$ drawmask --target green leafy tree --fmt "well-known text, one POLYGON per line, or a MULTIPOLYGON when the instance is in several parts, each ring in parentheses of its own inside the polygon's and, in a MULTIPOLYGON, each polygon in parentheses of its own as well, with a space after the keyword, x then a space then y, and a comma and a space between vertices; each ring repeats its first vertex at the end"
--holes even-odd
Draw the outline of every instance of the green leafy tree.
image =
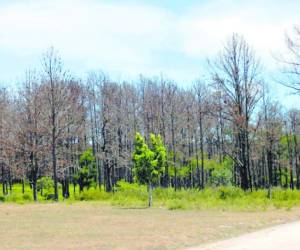
MULTIPOLYGON (((167 163, 167 151, 165 146, 160 135, 155 136, 154 134, 150 134, 151 149, 154 154, 155 164, 155 171, 157 171, 157 175, 160 176, 163 172, 167 163)), ((159 181, 160 180, 155 177, 155 182, 159 181)))
POLYGON ((232 171, 233 161, 229 157, 225 157, 225 159, 221 162, 219 162, 215 159, 206 159, 205 162, 208 171, 209 170, 211 174, 211 176, 210 181, 213 186, 230 185, 232 184, 232 171))
POLYGON ((44 196, 44 192, 45 190, 45 195, 47 195, 53 190, 54 186, 54 182, 52 178, 48 177, 43 177, 37 180, 37 191, 40 191, 41 192, 41 196, 44 196))
POLYGON ((97 177, 97 173, 95 161, 95 156, 94 158, 92 150, 93 149, 89 148, 81 155, 79 161, 80 169, 76 176, 74 177, 76 178, 80 188, 80 191, 83 191, 84 188, 90 188, 91 184, 95 182, 97 177))
POLYGON ((156 136, 152 134, 150 135, 151 147, 150 149, 145 141, 144 137, 140 133, 136 133, 135 139, 133 156, 134 168, 135 179, 141 184, 146 184, 148 187, 148 204, 150 208, 152 205, 152 191, 153 185, 158 183, 161 175, 162 175, 163 171, 166 161, 166 151, 161 139, 160 136, 156 136))

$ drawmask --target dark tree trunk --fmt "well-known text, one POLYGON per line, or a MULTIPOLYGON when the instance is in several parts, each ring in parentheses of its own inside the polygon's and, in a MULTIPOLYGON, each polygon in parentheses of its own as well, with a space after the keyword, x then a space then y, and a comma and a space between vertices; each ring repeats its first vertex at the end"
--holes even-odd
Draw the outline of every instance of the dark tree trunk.
POLYGON ((23 177, 22 179, 22 194, 26 193, 25 192, 25 181, 23 177))
POLYGON ((4 169, 4 165, 5 164, 1 163, 2 166, 1 167, 2 181, 2 189, 3 195, 6 195, 5 184, 5 176, 4 169))
POLYGON ((203 134, 202 113, 199 118, 200 137, 200 145, 201 161, 201 189, 204 189, 204 149, 203 134))

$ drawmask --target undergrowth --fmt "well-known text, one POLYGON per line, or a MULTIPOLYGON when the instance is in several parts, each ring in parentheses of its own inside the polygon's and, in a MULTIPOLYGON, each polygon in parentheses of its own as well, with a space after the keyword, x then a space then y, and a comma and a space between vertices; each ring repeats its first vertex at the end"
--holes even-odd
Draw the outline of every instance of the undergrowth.
MULTIPOLYGON (((233 187, 223 187, 207 188, 205 190, 191 189, 180 189, 175 192, 173 188, 155 188, 153 191, 153 203, 154 207, 162 207, 171 210, 186 210, 190 209, 195 210, 215 210, 238 211, 262 211, 273 208, 280 209, 285 209, 289 210, 296 206, 300 205, 300 191, 287 189, 274 188, 272 191, 272 198, 268 199, 268 194, 266 190, 244 191, 239 188, 233 187)), ((141 186, 137 184, 131 184, 123 181, 119 181, 113 192, 107 193, 103 189, 95 188, 91 188, 80 193, 77 188, 74 192, 70 187, 70 198, 65 200, 61 196, 59 200, 69 203, 77 201, 95 201, 104 202, 114 206, 130 208, 138 208, 147 207, 148 195, 146 186, 141 186)), ((21 204, 33 202, 32 196, 32 192, 27 185, 24 195, 21 190, 21 186, 17 184, 13 186, 13 191, 6 196, 0 195, 0 203, 9 202, 21 204)), ((54 202, 46 200, 46 197, 39 194, 38 198, 39 202, 54 202)))

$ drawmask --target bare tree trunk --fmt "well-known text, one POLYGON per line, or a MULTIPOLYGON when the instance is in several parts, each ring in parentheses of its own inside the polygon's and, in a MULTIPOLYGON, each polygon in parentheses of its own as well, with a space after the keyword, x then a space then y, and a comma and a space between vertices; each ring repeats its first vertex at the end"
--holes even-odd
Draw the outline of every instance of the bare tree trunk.
POLYGON ((148 184, 148 207, 152 207, 152 202, 153 204, 152 200, 153 202, 152 191, 152 185, 150 181, 148 184))
POLYGON ((200 115, 199 120, 200 136, 200 144, 201 160, 201 189, 204 189, 204 151, 203 134, 203 128, 202 119, 202 115, 200 115))
POLYGON ((22 194, 26 193, 25 192, 25 179, 23 176, 22 181, 22 194))
POLYGON ((177 175, 176 158, 175 141, 175 136, 174 119, 172 115, 171 120, 171 127, 172 141, 173 157, 174 176, 174 188, 176 192, 177 189, 177 175))
POLYGON ((55 125, 55 118, 52 118, 52 127, 53 125, 52 132, 52 141, 51 145, 52 151, 51 149, 52 157, 53 174, 54 186, 54 197, 55 201, 58 201, 58 191, 57 174, 57 169, 56 148, 56 140, 55 136, 56 132, 55 125))
POLYGON ((2 172, 1 170, 2 176, 2 189, 3 195, 6 195, 5 188, 5 178, 4 169, 4 165, 5 164, 1 163, 1 168, 2 172))
POLYGON ((195 148, 196 158, 196 162, 197 178, 198 187, 200 190, 201 186, 201 176, 200 172, 199 159, 198 150, 197 135, 195 138, 195 148))
POLYGON ((290 164, 290 171, 289 169, 290 175, 290 188, 293 189, 294 189, 294 183, 293 168, 293 158, 291 150, 292 150, 290 144, 290 139, 288 135, 287 136, 287 140, 288 152, 290 164))

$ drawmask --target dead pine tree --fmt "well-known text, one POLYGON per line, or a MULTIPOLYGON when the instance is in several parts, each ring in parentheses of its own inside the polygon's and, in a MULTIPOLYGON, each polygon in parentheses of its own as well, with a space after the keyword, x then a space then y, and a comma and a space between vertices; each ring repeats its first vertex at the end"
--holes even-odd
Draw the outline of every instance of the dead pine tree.
POLYGON ((260 70, 260 64, 253 52, 242 36, 236 34, 233 34, 224 47, 215 61, 211 64, 213 80, 218 83, 219 86, 224 94, 223 104, 224 103, 227 115, 227 119, 231 120, 234 133, 235 146, 229 150, 226 150, 226 154, 234 160, 240 175, 241 186, 244 190, 248 189, 252 189, 252 178, 250 166, 250 139, 249 135, 250 127, 250 120, 254 110, 260 98, 260 91, 258 75, 260 70))

